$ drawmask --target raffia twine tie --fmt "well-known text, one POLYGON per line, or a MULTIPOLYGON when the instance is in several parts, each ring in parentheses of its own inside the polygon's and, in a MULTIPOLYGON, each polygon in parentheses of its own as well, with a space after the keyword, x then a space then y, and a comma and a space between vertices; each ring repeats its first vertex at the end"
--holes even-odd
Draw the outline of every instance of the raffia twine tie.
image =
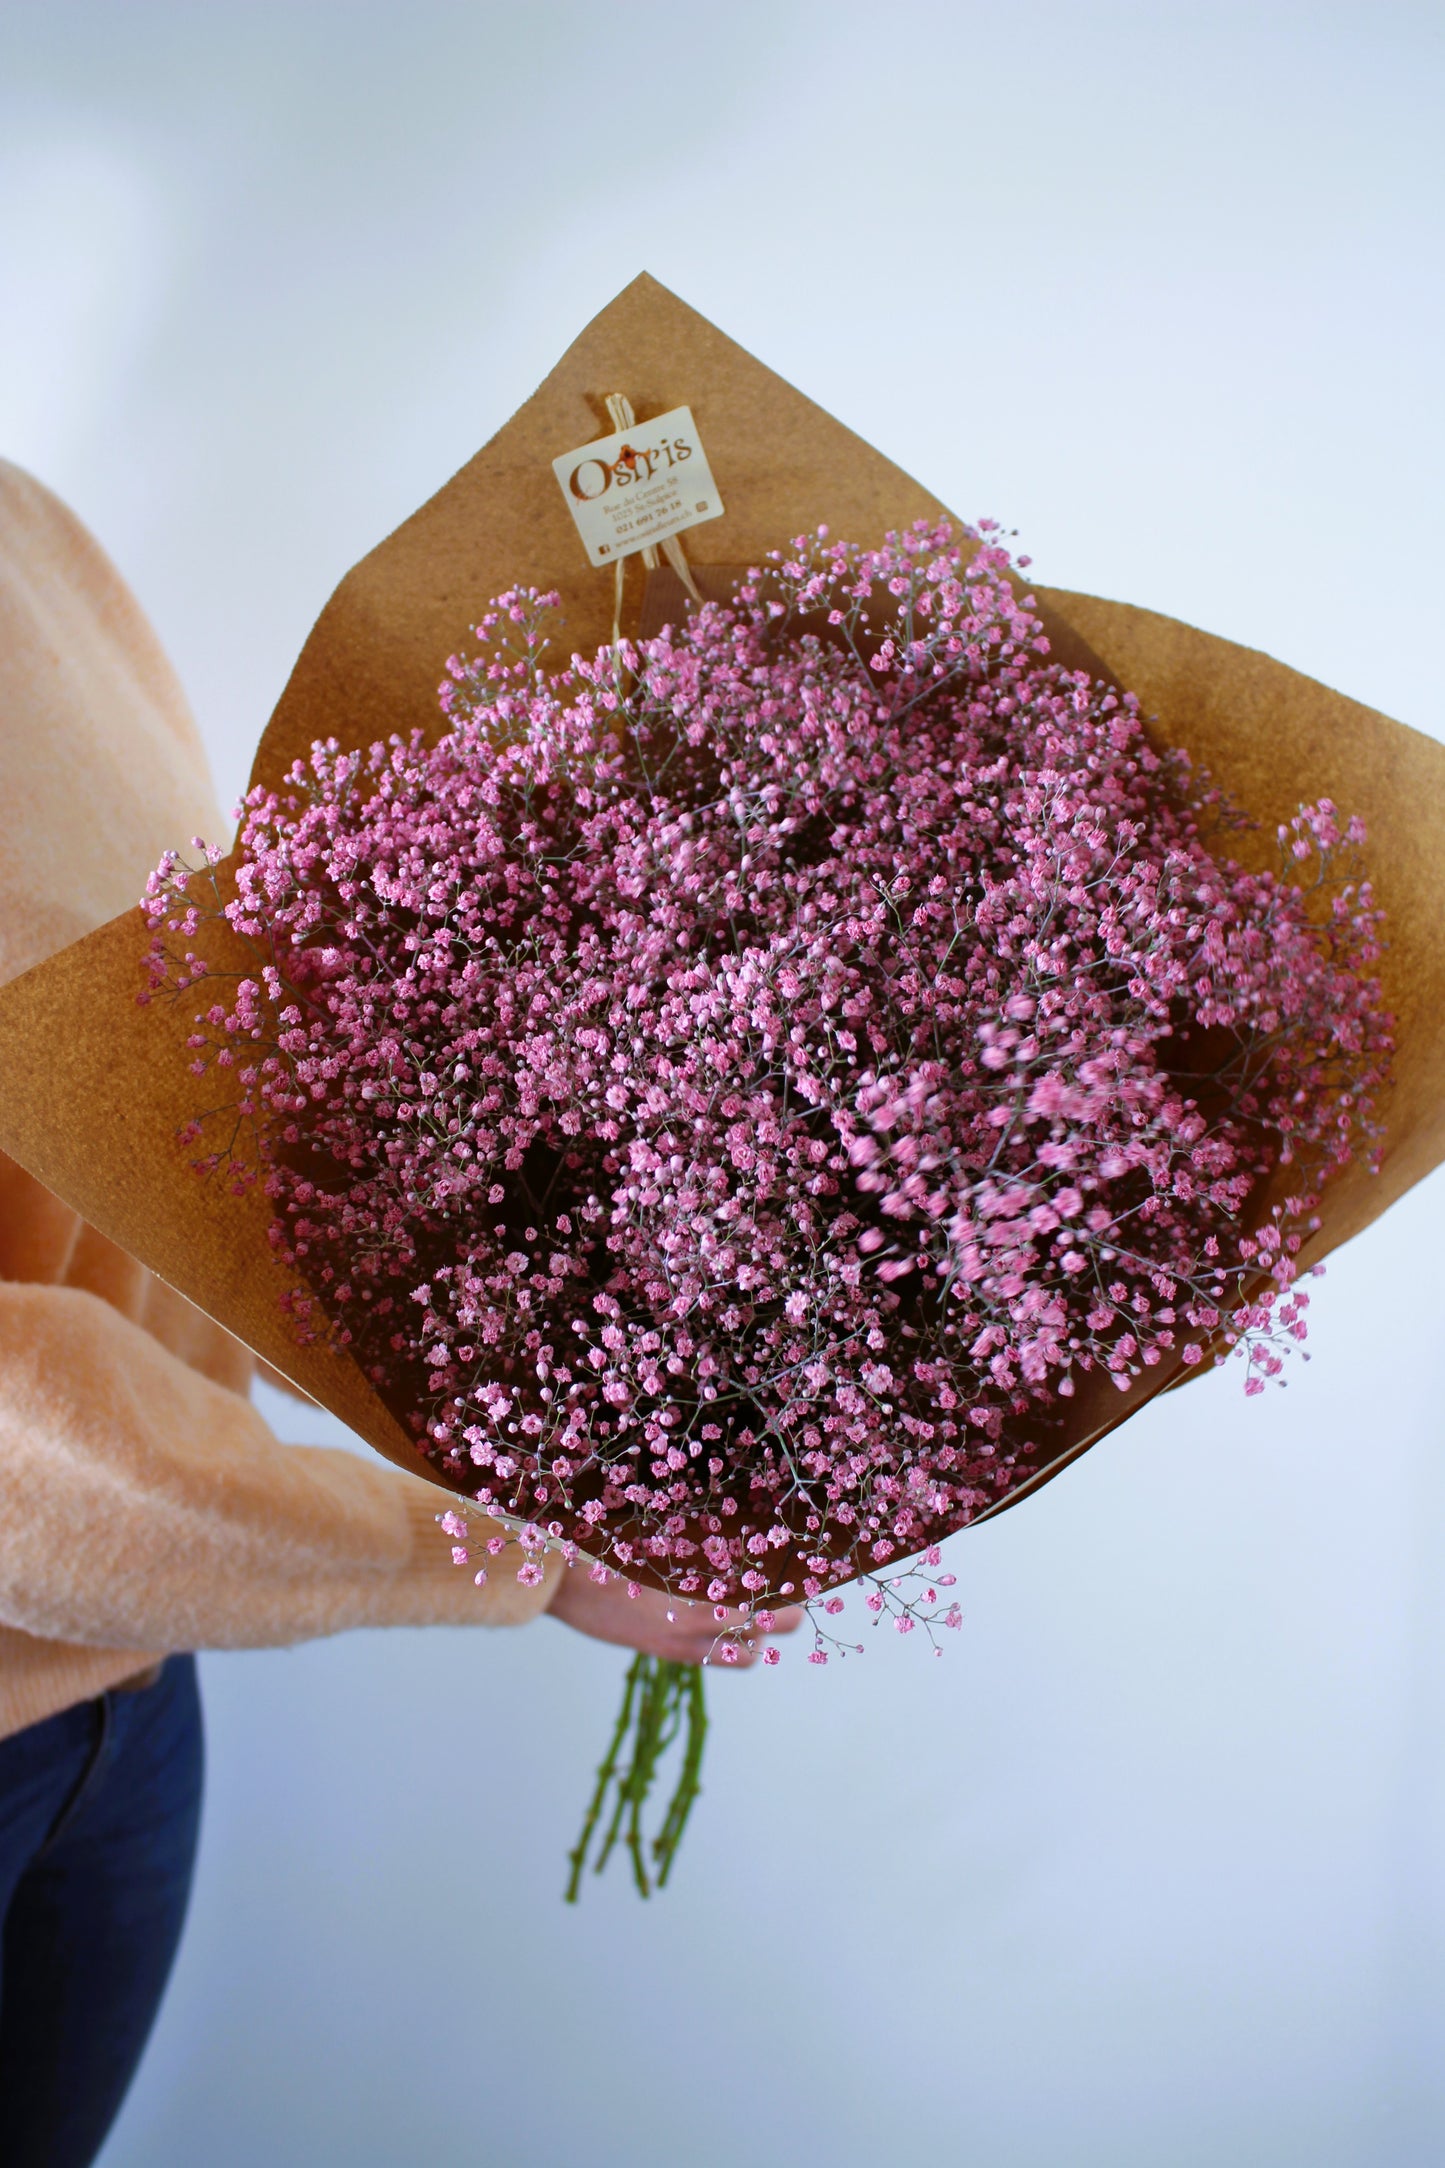
MULTIPOLYGON (((646 569, 651 572, 659 567, 659 550, 680 580, 691 599, 700 605, 703 599, 683 549, 680 535, 670 535, 656 545, 645 545, 640 552, 646 569)), ((615 431, 622 432, 636 427, 636 416, 630 400, 620 392, 606 395, 605 404, 615 431)), ((621 620, 624 595, 624 571, 626 559, 624 555, 616 560, 614 568, 614 607, 612 637, 614 646, 621 640, 621 620)))

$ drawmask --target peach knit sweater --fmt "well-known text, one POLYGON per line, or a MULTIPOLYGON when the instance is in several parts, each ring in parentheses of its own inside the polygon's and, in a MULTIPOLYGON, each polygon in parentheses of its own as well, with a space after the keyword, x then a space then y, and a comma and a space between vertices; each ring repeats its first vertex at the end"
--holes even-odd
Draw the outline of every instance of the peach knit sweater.
MULTIPOLYGON (((524 1621, 548 1602, 561 1562, 549 1561, 541 1588, 519 1587, 513 1550, 493 1560, 485 1593, 454 1565, 435 1518, 446 1499, 433 1485, 340 1450, 282 1445, 246 1400, 253 1364, 243 1348, 0 1155, 0 1736, 107 1689, 169 1650, 278 1645, 362 1625, 524 1621)), ((132 904, 164 847, 224 833, 195 725, 156 638, 115 570, 77 519, 35 481, 0 461, 0 982, 16 975, 132 904)))

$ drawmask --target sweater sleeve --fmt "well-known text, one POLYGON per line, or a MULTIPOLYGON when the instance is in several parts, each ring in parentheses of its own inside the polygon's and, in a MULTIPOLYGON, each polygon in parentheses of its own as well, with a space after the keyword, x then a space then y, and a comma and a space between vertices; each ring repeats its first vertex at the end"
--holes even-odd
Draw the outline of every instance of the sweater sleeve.
POLYGON ((515 1543, 492 1555, 486 1543, 502 1531, 478 1514, 470 1517, 469 1564, 459 1568, 435 1519, 448 1500, 436 1486, 336 1449, 282 1445, 247 1401, 192 1370, 104 1300, 75 1288, 0 1284, 0 1622, 46 1638, 144 1652, 286 1644, 363 1625, 524 1622, 547 1605, 563 1562, 553 1554, 534 1567, 515 1543))

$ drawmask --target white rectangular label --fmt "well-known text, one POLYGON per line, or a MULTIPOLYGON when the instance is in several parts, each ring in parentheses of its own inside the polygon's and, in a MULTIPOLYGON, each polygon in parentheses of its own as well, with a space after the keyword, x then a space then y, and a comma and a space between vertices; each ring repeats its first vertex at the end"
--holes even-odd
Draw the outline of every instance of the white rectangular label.
POLYGON ((721 515, 724 509, 689 409, 683 406, 555 458, 553 467, 593 566, 602 566, 721 515))

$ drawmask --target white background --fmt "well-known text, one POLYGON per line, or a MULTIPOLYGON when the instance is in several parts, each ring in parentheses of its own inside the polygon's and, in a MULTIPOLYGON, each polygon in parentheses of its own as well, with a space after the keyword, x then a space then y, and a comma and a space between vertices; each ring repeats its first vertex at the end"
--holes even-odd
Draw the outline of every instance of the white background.
MULTIPOLYGON (((177 1976, 104 2168, 516 2163, 642 2168, 934 2162, 957 2168, 1413 2168, 1445 2157, 1445 1556, 1438 1175, 1335 1260, 1317 1299, 1314 1365, 1252 1403, 1229 1374, 1145 1414, 1036 1500, 950 1547, 967 1622, 946 1663, 892 1637, 857 1663, 718 1681, 707 1790, 672 1890, 644 1909, 621 1878, 563 1909, 560 1871, 621 1671, 617 1657, 545 1622, 523 1634, 397 1633, 204 1663, 212 1769, 200 1882, 177 1976)), ((645 266, 954 504, 1017 524, 1045 582, 1130 598, 1253 644, 1440 736, 1441 482, 1441 6, 948 5, 294 6, 0 0, 0 446, 68 496, 118 559, 180 665, 229 799, 313 616, 342 572, 492 434, 596 309, 645 266)))

